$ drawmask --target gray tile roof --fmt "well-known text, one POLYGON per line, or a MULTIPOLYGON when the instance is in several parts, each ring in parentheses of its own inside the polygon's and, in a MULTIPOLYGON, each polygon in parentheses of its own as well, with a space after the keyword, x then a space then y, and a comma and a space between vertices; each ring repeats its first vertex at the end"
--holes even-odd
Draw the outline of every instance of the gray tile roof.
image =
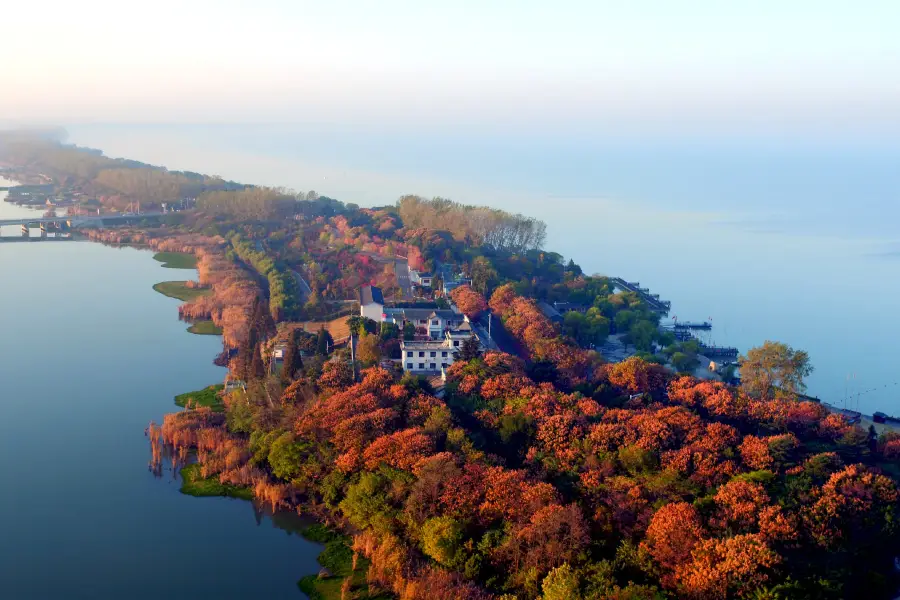
POLYGON ((360 304, 364 306, 373 303, 384 305, 384 300, 382 292, 380 288, 373 286, 363 286, 359 292, 359 298, 360 304))

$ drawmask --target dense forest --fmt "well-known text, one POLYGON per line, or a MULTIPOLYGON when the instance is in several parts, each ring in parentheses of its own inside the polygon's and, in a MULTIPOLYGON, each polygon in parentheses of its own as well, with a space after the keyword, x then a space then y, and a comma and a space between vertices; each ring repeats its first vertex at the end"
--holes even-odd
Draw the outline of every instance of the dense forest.
MULTIPOLYGON (((896 473, 900 435, 872 436, 816 403, 785 396, 767 397, 717 383, 675 376, 662 367, 634 358, 618 364, 590 364, 553 382, 533 379, 533 362, 496 352, 456 362, 450 369, 443 399, 436 397, 426 382, 371 367, 356 383, 346 361, 309 360, 290 375, 253 377, 246 391, 226 396, 223 414, 199 408, 169 415, 160 429, 156 455, 197 453, 203 475, 231 485, 252 487, 258 499, 276 508, 312 511, 352 535, 352 549, 369 560, 367 586, 406 598, 585 599, 626 598, 891 598, 898 585, 893 558, 898 554, 896 482, 882 470, 896 473)), ((523 303, 502 288, 489 304, 523 303)), ((524 310, 523 332, 541 317, 524 310)), ((565 358, 558 365, 560 372, 572 363, 565 358)))

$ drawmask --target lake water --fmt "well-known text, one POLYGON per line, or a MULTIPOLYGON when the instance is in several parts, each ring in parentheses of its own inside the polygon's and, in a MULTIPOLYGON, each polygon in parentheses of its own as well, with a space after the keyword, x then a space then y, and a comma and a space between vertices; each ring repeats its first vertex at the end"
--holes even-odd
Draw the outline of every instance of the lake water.
MULTIPOLYGON (((0 243, 0 532, 0 598, 12 600, 142 598, 305 598, 295 584, 303 575, 316 572, 319 547, 274 526, 248 502, 223 498, 194 498, 180 494, 170 472, 157 479, 148 470, 149 451, 143 428, 174 410, 173 395, 222 381, 225 371, 211 363, 221 346, 219 337, 190 335, 177 317, 178 302, 153 292, 151 286, 158 281, 189 278, 191 271, 163 269, 148 251, 112 248, 88 242, 0 243)), ((24 211, 0 201, 0 218, 13 218, 24 211)))
POLYGON ((748 349, 771 338, 808 351, 816 370, 809 380, 809 392, 837 405, 849 404, 869 414, 876 410, 900 415, 900 390, 897 301, 900 296, 900 168, 900 145, 837 139, 775 140, 611 138, 600 133, 550 135, 525 132, 456 131, 384 129, 315 124, 284 126, 170 126, 88 125, 69 128, 74 142, 104 149, 106 153, 268 185, 284 185, 366 205, 392 204, 401 194, 439 195, 472 204, 485 204, 538 217, 548 222, 547 248, 575 259, 584 269, 637 281, 673 302, 673 314, 684 320, 712 320, 715 328, 707 341, 748 349))

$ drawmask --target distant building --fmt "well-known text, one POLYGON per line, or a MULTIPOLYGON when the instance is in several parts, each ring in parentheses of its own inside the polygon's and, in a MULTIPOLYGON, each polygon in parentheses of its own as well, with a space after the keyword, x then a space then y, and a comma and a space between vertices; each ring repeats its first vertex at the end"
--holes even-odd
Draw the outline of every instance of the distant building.
POLYGON ((432 374, 441 373, 453 363, 464 341, 473 337, 478 339, 467 322, 463 322, 457 328, 446 330, 443 339, 437 339, 406 341, 401 342, 401 359, 404 372, 415 374, 432 374))
POLYGON ((363 286, 359 292, 360 316, 372 319, 379 323, 384 319, 384 300, 382 292, 380 288, 373 286, 363 286))
POLYGON ((458 287, 465 285, 472 285, 472 279, 459 276, 452 279, 445 280, 443 284, 443 290, 442 290, 445 295, 449 295, 452 291, 458 287))
POLYGON ((421 286, 421 287, 430 289, 432 287, 433 279, 433 275, 429 273, 422 273, 416 270, 409 270, 410 276, 410 280, 412 284, 421 286))
POLYGON ((408 323, 412 324, 418 329, 426 330, 430 339, 435 340, 442 339, 446 331, 457 328, 465 322, 464 316, 451 310, 424 308, 389 308, 384 311, 385 321, 396 323, 401 327, 408 323))

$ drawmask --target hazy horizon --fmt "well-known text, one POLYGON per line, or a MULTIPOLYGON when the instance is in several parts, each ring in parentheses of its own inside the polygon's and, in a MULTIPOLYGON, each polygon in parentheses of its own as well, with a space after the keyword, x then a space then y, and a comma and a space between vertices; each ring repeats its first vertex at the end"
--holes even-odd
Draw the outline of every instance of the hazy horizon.
POLYGON ((900 42, 893 32, 900 6, 884 1, 866 3, 865 10, 843 2, 757 2, 745 5, 696 0, 674 4, 658 0, 631 2, 561 2, 551 6, 535 2, 458 2, 450 6, 394 1, 375 4, 348 1, 324 3, 262 0, 253 3, 162 0, 133 18, 110 0, 88 0, 74 5, 57 0, 38 0, 5 7, 4 16, 11 25, 4 33, 5 45, 18 51, 0 72, 6 92, 0 96, 0 117, 15 123, 280 123, 326 127, 453 133, 587 135, 792 136, 811 139, 860 138, 873 140, 900 129, 900 42))

